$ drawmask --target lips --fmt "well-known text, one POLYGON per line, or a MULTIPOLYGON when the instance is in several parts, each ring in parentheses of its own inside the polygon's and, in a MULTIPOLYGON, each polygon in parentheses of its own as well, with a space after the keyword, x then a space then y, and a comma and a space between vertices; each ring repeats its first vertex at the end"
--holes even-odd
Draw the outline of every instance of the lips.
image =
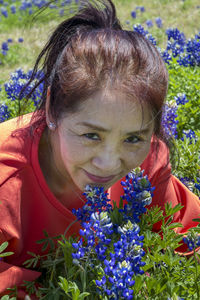
POLYGON ((96 183, 106 183, 112 180, 115 176, 116 175, 113 175, 106 177, 97 176, 90 173, 84 170, 85 173, 89 179, 96 183))

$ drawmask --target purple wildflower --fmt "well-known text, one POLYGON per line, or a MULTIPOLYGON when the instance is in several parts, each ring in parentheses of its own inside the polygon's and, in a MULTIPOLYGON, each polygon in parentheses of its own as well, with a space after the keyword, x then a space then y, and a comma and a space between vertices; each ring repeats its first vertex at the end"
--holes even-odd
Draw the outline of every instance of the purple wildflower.
POLYGON ((147 19, 146 24, 148 28, 153 27, 153 23, 152 20, 148 20, 147 19))
POLYGON ((137 14, 136 15, 136 11, 132 11, 131 14, 132 18, 136 18, 137 14))
POLYGON ((159 17, 157 17, 156 19, 155 17, 155 21, 158 28, 161 28, 163 26, 162 21, 163 20, 159 17))

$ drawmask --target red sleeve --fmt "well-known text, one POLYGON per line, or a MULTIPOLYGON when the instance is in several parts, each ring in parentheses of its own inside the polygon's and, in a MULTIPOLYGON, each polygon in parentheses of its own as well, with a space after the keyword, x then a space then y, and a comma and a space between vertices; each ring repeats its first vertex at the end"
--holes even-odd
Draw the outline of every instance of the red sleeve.
POLYGON ((18 288, 23 283, 24 280, 28 281, 32 281, 39 277, 41 273, 34 271, 30 270, 16 266, 7 263, 2 261, 0 261, 0 296, 7 294, 6 289, 9 287, 13 288, 14 286, 18 287, 17 299, 24 299, 24 298, 26 294, 23 289, 18 288))
MULTIPOLYGON (((20 219, 19 215, 22 211, 18 205, 17 197, 18 193, 16 188, 16 181, 12 180, 15 181, 9 185, 11 189, 7 189, 7 192, 10 196, 12 200, 10 206, 6 200, 6 189, 7 185, 6 183, 2 186, 0 186, 1 203, 0 204, 0 246, 3 242, 8 241, 8 246, 5 250, 5 252, 13 252, 14 254, 6 257, 0 260, 0 299, 4 294, 8 294, 9 292, 6 288, 12 288, 17 287, 17 299, 24 299, 25 293, 22 287, 20 289, 20 285, 24 283, 24 280, 28 281, 32 281, 39 277, 41 273, 21 267, 19 264, 15 263, 20 252, 22 251, 23 243, 28 241, 23 241, 21 237, 20 228, 18 219, 20 219), (19 214, 14 214, 14 209, 16 209, 16 212, 19 212, 19 214)), ((30 232, 30 237, 32 234, 30 232)))

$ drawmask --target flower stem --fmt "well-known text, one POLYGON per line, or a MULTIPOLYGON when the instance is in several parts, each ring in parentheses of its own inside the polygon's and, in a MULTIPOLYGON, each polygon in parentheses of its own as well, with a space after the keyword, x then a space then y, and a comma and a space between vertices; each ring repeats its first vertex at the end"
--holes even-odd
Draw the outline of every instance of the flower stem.
POLYGON ((66 229, 63 235, 65 236, 70 228, 72 226, 79 220, 75 219, 74 221, 70 223, 68 227, 66 229))

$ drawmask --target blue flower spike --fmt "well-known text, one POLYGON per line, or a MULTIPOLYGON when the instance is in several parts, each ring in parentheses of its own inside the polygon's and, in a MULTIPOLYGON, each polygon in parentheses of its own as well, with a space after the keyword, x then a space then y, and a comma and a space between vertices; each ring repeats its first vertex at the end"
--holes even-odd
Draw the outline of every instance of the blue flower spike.
POLYGON ((110 216, 112 208, 107 197, 107 193, 100 187, 96 187, 86 186, 84 194, 86 198, 86 202, 83 207, 73 211, 74 215, 81 221, 80 239, 77 243, 73 243, 74 252, 72 255, 74 264, 79 265, 83 270, 86 263, 93 268, 95 260, 101 268, 102 272, 96 280, 96 284, 99 295, 104 296, 109 296, 109 300, 122 299, 133 299, 134 293, 133 287, 135 283, 134 276, 138 274, 144 274, 142 267, 146 264, 142 260, 145 253, 143 249, 143 242, 144 236, 140 235, 140 229, 138 224, 142 213, 146 212, 145 206, 151 204, 154 187, 153 189, 146 175, 145 177, 141 168, 136 168, 126 176, 126 180, 121 182, 124 190, 124 194, 123 199, 127 201, 123 209, 119 210, 123 216, 123 222, 120 226, 112 223, 110 216), (114 226, 118 229, 114 231, 114 226))

